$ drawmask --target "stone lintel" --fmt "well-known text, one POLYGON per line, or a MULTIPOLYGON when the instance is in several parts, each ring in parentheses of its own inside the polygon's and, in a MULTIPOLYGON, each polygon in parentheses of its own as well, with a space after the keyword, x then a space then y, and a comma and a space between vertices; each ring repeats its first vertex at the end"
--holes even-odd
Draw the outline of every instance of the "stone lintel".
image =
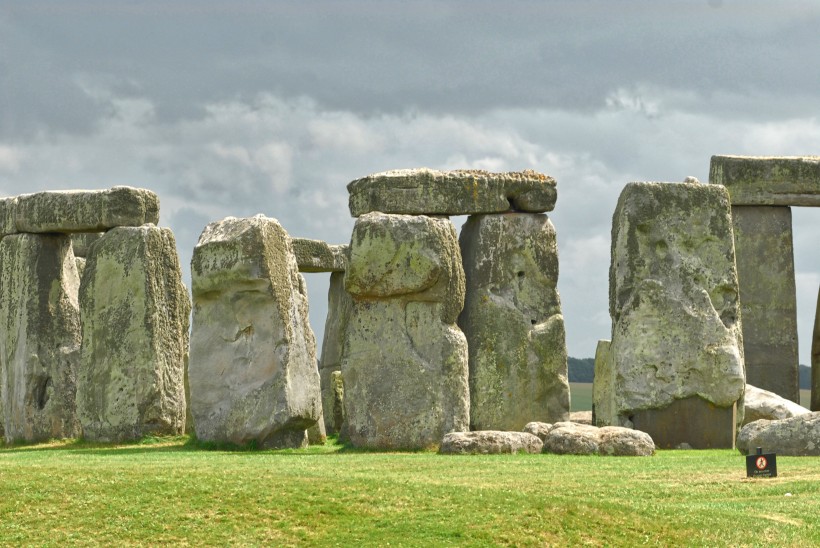
POLYGON ((345 272, 347 265, 347 245, 331 245, 323 241, 303 238, 292 238, 293 251, 295 255, 300 272, 345 272))
POLYGON ((766 157, 714 155, 711 159, 709 182, 726 186, 729 192, 732 205, 805 206, 820 206, 820 156, 766 157))
POLYGON ((735 442, 737 403, 730 407, 719 407, 699 397, 694 396, 685 399, 675 400, 668 406, 658 409, 647 409, 634 411, 630 417, 635 429, 645 432, 651 436, 657 448, 666 449, 675 448, 684 442, 695 449, 734 448, 735 442))

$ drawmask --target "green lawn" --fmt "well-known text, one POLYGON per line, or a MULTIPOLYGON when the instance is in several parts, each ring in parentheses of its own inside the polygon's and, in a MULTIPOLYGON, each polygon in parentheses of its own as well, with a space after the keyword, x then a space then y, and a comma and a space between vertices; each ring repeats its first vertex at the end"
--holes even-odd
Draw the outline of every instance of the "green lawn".
POLYGON ((146 544, 357 545, 624 545, 754 545, 807 546, 820 544, 820 458, 778 458, 779 478, 766 480, 745 479, 744 457, 733 451, 664 451, 647 458, 578 457, 546 455, 481 456, 443 456, 432 453, 372 453, 351 451, 334 444, 302 451, 225 452, 200 450, 182 438, 149 445, 94 447, 73 441, 33 447, 0 448, 0 545, 146 544))

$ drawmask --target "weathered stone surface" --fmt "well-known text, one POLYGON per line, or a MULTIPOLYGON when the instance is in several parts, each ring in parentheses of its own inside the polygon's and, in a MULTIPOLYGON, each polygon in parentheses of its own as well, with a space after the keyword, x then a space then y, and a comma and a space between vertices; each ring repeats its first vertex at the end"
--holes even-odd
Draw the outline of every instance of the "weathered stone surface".
POLYGON ((17 197, 6 197, 4 198, 0 198, 0 238, 4 237, 4 236, 17 233, 15 218, 16 214, 17 197))
MULTIPOLYGON (((714 185, 644 183, 630 183, 622 192, 613 218, 612 257, 610 272, 610 312, 614 323, 607 368, 614 379, 612 410, 596 407, 596 422, 605 425, 628 426, 637 412, 653 409, 660 410, 679 400, 697 397, 734 415, 732 409, 742 397, 745 385, 737 278, 729 201, 725 188, 714 185)), ((675 432, 653 431, 643 429, 662 447, 676 437, 675 432)), ((710 438, 709 428, 727 428, 720 420, 697 425, 705 438, 710 438)), ((714 435, 715 439, 734 440, 734 432, 729 425, 729 433, 714 435)), ((696 447, 698 440, 684 440, 696 447)))
POLYGON ((601 426, 607 425, 604 419, 609 420, 618 415, 615 411, 615 373, 613 369, 614 365, 609 355, 611 344, 611 340, 599 340, 597 344, 594 364, 592 418, 592 425, 601 426))
POLYGON ((592 411, 576 411, 574 412, 570 412, 569 417, 569 421, 578 424, 583 424, 592 425, 592 411))
POLYGON ((328 434, 338 433, 342 423, 338 420, 337 409, 337 385, 332 379, 333 374, 341 370, 341 362, 346 328, 353 304, 352 297, 344 290, 344 272, 335 272, 331 274, 328 295, 328 312, 325 323, 323 344, 319 370, 322 394, 322 404, 326 429, 328 434))
POLYGON ((469 432, 452 432, 445 435, 443 439, 439 450, 440 454, 513 454, 522 452, 536 454, 542 452, 543 442, 537 436, 524 432, 494 431, 473 431, 469 432))
POLYGON ((345 272, 347 263, 347 245, 331 245, 323 241, 303 238, 293 238, 292 241, 294 253, 300 272, 345 272))
POLYGON ((556 183, 553 178, 533 171, 498 173, 474 170, 439 171, 423 168, 388 171, 371 175, 348 183, 350 212, 355 217, 371 212, 403 214, 450 215, 465 215, 514 211, 533 212, 537 213, 550 211, 554 208, 557 196, 556 183))
POLYGON ((308 306, 304 280, 299 273, 289 236, 276 220, 260 216, 240 219, 230 217, 206 226, 194 251, 192 269, 194 308, 189 373, 192 412, 197 436, 201 440, 226 441, 238 444, 256 443, 261 447, 300 447, 307 443, 306 430, 321 417, 319 378, 316 364, 314 335, 308 322, 308 306))
POLYGON ((341 434, 345 421, 344 398, 344 385, 341 371, 333 371, 330 376, 330 380, 332 391, 332 400, 331 404, 333 431, 341 434))
POLYGON ((75 257, 75 262, 79 277, 81 279, 84 273, 86 265, 86 259, 83 257, 75 257))
POLYGON ((98 240, 104 235, 104 232, 86 232, 82 233, 75 233, 71 234, 72 245, 75 257, 80 258, 84 258, 88 255, 91 245, 98 240))
POLYGON ((794 258, 793 254, 791 209, 787 207, 767 207, 733 206, 732 210, 743 334, 743 343, 747 383, 769 391, 799 403, 799 370, 794 258))
POLYGON ((159 216, 159 199, 153 191, 124 186, 117 186, 107 190, 88 190, 48 191, 18 196, 15 218, 16 231, 37 233, 48 232, 97 232, 120 226, 138 226, 149 223, 158 224, 159 216))
POLYGON ((534 421, 533 422, 527 423, 524 428, 523 431, 534 435, 538 437, 543 441, 544 441, 549 433, 553 426, 553 424, 534 421))
POLYGON ((327 439, 327 435, 323 417, 321 417, 311 426, 307 429, 308 443, 310 445, 324 445, 327 439))
POLYGON ((544 445, 543 452, 562 454, 585 455, 599 454, 605 456, 649 456, 655 453, 655 445, 651 437, 644 432, 627 428, 612 426, 599 428, 595 426, 570 422, 560 422, 553 425, 543 437, 544 445))
POLYGON ((820 206, 820 156, 788 157, 712 156, 710 168, 710 183, 723 185, 728 188, 732 205, 797 206, 820 206))
POLYGON ((372 213, 359 217, 354 228, 345 285, 354 302, 347 328, 341 369, 344 380, 346 425, 353 445, 380 448, 420 448, 437 446, 446 432, 469 430, 469 394, 466 339, 455 323, 464 300, 464 276, 454 227, 449 219, 372 213))
POLYGON ((81 338, 80 314, 77 299, 80 283, 69 238, 62 235, 17 234, 4 237, 0 243, 0 320, 3 326, 0 330, 0 394, 3 405, 4 433, 6 441, 34 442, 80 435, 80 426, 76 417, 75 398, 81 338))
POLYGON ((760 420, 747 424, 741 429, 737 439, 737 448, 741 453, 749 454, 759 447, 763 448, 764 452, 773 452, 783 456, 820 456, 820 413, 814 412, 776 421, 760 420))
POLYGON ((820 291, 818 297, 811 349, 811 365, 812 369, 811 380, 811 396, 810 407, 812 411, 820 411, 820 291))
POLYGON ((553 422, 567 420, 569 415, 569 391, 564 323, 557 287, 558 260, 555 230, 548 217, 542 214, 513 213, 471 216, 461 229, 460 244, 466 278, 465 305, 458 322, 468 341, 470 374, 471 430, 519 430, 529 421, 553 422))
POLYGON ((772 392, 747 384, 744 396, 744 402, 745 410, 743 422, 744 425, 761 419, 770 420, 779 420, 805 414, 810 412, 809 410, 796 403, 781 397, 772 392))
POLYGON ((93 441, 114 442, 138 439, 146 435, 175 435, 184 433, 186 409, 184 374, 191 303, 182 279, 175 239, 170 229, 145 225, 140 227, 121 227, 110 230, 91 247, 80 289, 80 304, 83 327, 82 355, 77 392, 77 409, 85 438, 93 441))

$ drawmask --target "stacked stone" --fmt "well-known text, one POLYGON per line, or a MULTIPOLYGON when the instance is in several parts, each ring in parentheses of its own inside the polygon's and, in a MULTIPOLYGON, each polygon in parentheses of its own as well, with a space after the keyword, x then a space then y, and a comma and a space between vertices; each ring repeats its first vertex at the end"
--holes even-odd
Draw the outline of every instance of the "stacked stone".
MULTIPOLYGON (((712 156, 710 170, 710 183, 725 186, 729 193, 731 202, 743 322, 743 339, 747 377, 750 384, 775 393, 794 402, 799 402, 799 371, 795 272, 794 265, 791 206, 820 206, 820 157, 768 157, 712 156)), ((813 366, 812 409, 820 409, 820 368, 813 366)))
POLYGON ((557 271, 554 230, 543 212, 553 209, 556 197, 555 180, 535 172, 491 173, 480 171, 437 171, 421 169, 392 171, 372 175, 349 183, 351 214, 356 217, 345 287, 354 300, 345 339, 341 370, 348 435, 354 445, 381 448, 417 448, 437 445, 448 431, 466 431, 470 425, 486 429, 519 429, 536 418, 558 421, 567 417, 569 397, 563 324, 555 283, 557 271), (458 245, 452 223, 446 217, 453 215, 471 215, 458 245))
POLYGON ((185 404, 182 381, 187 340, 188 296, 182 281, 175 245, 169 230, 156 228, 160 205, 154 192, 128 187, 117 187, 102 191, 41 192, 0 200, 0 262, 2 266, 0 312, 4 327, 0 332, 0 382, 5 440, 30 442, 83 435, 88 439, 104 441, 131 439, 148 434, 179 433, 184 426, 185 404), (81 283, 79 271, 84 262, 76 260, 72 239, 89 265, 81 283), (78 233, 104 233, 89 247, 78 233), (146 235, 153 234, 160 245, 147 244, 146 235), (143 241, 142 247, 129 245, 135 238, 143 241))
POLYGON ((197 437, 201 440, 276 448, 298 448, 308 444, 308 432, 322 416, 315 338, 308 322, 308 305, 305 283, 299 271, 292 239, 276 220, 260 216, 241 219, 230 217, 207 226, 200 237, 192 258, 193 322, 189 375, 191 406, 197 437))
POLYGON ((613 322, 611 343, 599 344, 595 363, 594 404, 596 425, 630 426, 648 433, 659 447, 675 447, 685 442, 694 448, 733 447, 736 429, 742 420, 742 400, 745 384, 737 277, 728 192, 720 186, 693 184, 631 183, 624 188, 613 217, 612 258, 610 273, 610 312, 613 322))

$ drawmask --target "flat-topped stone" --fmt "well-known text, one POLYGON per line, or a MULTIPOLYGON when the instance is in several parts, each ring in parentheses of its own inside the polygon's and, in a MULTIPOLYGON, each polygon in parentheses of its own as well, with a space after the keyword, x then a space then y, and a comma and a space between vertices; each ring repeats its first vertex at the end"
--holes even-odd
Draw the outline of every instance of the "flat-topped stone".
POLYGON ((6 197, 4 198, 0 198, 0 238, 6 235, 13 234, 17 232, 15 224, 15 214, 18 197, 6 197))
POLYGON ((292 238, 293 250, 297 263, 298 267, 301 272, 345 272, 347 263, 347 245, 332 245, 320 240, 316 240, 303 238, 292 238))
POLYGON ((120 226, 139 226, 149 223, 157 224, 159 220, 159 200, 156 194, 149 190, 123 186, 118 186, 105 190, 86 190, 48 191, 18 196, 14 208, 14 226, 17 232, 46 233, 97 232, 120 226))
POLYGON ((711 160, 709 180, 711 184, 720 184, 726 186, 729 192, 732 205, 751 205, 820 206, 820 156, 784 157, 767 157, 716 155, 711 160))
POLYGON ((554 208, 557 197, 556 182, 552 177, 530 170, 519 172, 493 173, 477 170, 438 171, 425 168, 386 171, 355 180, 348 184, 350 212, 355 217, 374 211, 401 214, 462 215, 516 211, 540 213, 550 211, 554 208))

